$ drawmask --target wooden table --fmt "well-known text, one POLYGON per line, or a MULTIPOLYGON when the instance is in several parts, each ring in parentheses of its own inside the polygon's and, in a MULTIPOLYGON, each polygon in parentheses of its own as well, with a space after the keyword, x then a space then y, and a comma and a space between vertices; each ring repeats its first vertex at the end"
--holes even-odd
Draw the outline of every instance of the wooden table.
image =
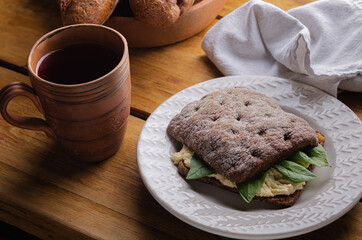
MULTIPOLYGON (((77 163, 69 159, 54 142, 42 133, 15 128, 0 118, 0 220, 7 222, 43 239, 220 239, 219 237, 194 228, 177 219, 161 207, 151 196, 143 184, 138 171, 136 160, 136 145, 139 133, 148 116, 156 107, 173 94, 187 87, 222 75, 205 55, 199 46, 206 30, 185 41, 165 47, 146 49, 130 49, 132 81, 132 108, 126 135, 121 147, 117 154, 109 160, 95 164, 77 163)), ((49 31, 61 26, 58 10, 54 0, 0 0, 0 88, 13 81, 21 81, 29 84, 25 66, 30 49, 37 39, 49 31)), ((335 222, 319 230, 291 239, 362 239, 362 203, 358 203, 352 210, 335 222)), ((362 119, 362 93, 342 92, 338 98, 348 106, 362 119)), ((34 106, 28 99, 20 97, 11 102, 10 109, 15 113, 31 116, 39 116, 34 106)), ((309 2, 309 0, 273 0, 272 3, 286 10, 309 2)), ((229 0, 217 20, 221 18, 234 9, 242 5, 245 1, 229 0)))

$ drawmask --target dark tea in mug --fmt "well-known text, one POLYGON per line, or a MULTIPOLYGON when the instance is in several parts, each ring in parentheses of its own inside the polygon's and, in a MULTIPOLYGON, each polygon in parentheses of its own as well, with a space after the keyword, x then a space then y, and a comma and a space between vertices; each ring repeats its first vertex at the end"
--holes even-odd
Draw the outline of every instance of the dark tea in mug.
POLYGON ((80 84, 94 80, 108 73, 116 67, 120 61, 122 56, 120 56, 109 48, 98 44, 86 43, 81 43, 79 44, 73 44, 51 52, 42 57, 38 62, 36 72, 38 76, 48 81, 59 84, 80 84))

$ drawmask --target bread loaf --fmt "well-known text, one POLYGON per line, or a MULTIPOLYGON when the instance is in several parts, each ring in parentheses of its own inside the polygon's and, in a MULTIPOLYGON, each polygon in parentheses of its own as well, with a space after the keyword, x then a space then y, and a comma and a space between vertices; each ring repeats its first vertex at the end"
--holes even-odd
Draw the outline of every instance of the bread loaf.
POLYGON ((193 5, 194 0, 129 0, 131 8, 135 16, 138 20, 142 22, 153 26, 162 27, 166 27, 171 25, 193 5))
POLYGON ((102 24, 107 20, 112 13, 118 3, 119 0, 57 0, 59 5, 62 19, 63 25, 79 24, 83 23, 102 24))

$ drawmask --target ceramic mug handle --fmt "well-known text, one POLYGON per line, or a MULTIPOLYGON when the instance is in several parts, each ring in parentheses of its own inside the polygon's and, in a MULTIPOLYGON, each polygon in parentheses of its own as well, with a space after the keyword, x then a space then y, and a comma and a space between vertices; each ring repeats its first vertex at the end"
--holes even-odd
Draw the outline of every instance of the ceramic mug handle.
POLYGON ((10 124, 15 126, 21 128, 45 132, 48 137, 55 139, 55 135, 53 131, 45 120, 39 118, 20 116, 13 113, 7 111, 7 107, 9 102, 15 97, 20 96, 24 96, 29 98, 35 105, 40 112, 44 115, 44 111, 38 98, 32 87, 28 86, 28 85, 21 82, 12 82, 4 87, 4 88, 0 90, 0 111, 5 121, 6 121, 10 124))

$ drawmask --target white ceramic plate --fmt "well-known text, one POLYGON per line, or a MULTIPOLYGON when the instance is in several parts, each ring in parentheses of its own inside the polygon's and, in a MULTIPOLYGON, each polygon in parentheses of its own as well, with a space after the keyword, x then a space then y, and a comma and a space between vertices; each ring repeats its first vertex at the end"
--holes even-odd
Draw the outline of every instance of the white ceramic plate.
POLYGON ((148 119, 143 128, 139 137, 137 149, 137 159, 140 172, 145 185, 156 200, 171 213, 180 219, 193 226, 212 233, 227 237, 249 239, 274 239, 294 236, 309 232, 322 227, 339 218, 354 206, 362 196, 362 124, 356 115, 347 107, 335 98, 307 85, 279 78, 256 76, 237 76, 214 79, 192 86, 174 95, 159 106, 148 119), (308 183, 303 193, 294 206, 287 208, 279 209, 257 201, 247 204, 243 200, 239 195, 196 181, 186 181, 177 173, 177 169, 170 160, 170 155, 181 147, 166 135, 166 129, 169 122, 186 104, 214 91, 235 86, 243 86, 252 90, 262 93, 275 99, 282 108, 303 118, 315 129, 323 133, 326 138, 325 148, 331 167, 317 168, 315 172, 318 178, 308 183))

